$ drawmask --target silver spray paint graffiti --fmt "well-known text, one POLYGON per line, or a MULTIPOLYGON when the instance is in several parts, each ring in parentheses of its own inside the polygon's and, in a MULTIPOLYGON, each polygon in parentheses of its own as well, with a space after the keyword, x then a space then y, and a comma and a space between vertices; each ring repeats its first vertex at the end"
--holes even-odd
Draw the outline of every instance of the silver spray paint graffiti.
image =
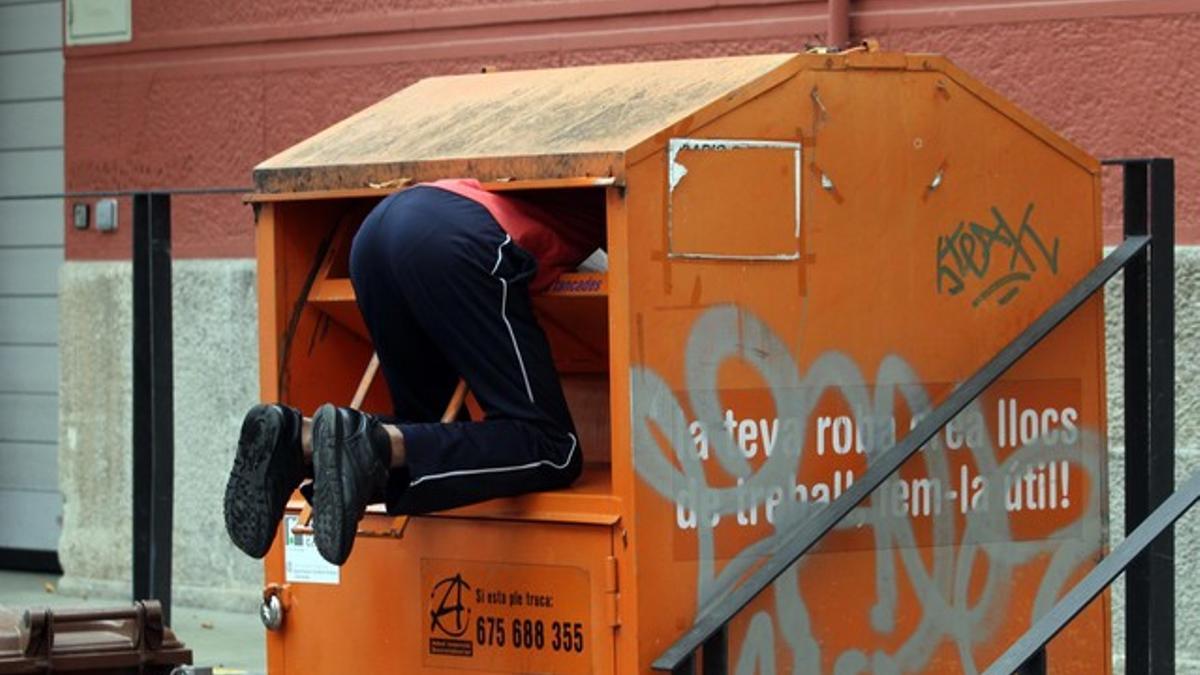
MULTIPOLYGON (((690 496, 701 515, 696 519, 697 607, 703 607, 724 593, 777 544, 776 539, 819 504, 781 500, 768 533, 717 566, 714 521, 737 515, 745 494, 766 494, 796 478, 812 451, 776 452, 752 464, 731 434, 709 434, 709 457, 740 484, 736 487, 711 485, 694 444, 694 427, 685 412, 685 404, 695 419, 718 420, 724 417, 717 384, 719 368, 732 358, 750 365, 767 385, 777 414, 799 423, 779 425, 771 442, 778 448, 801 448, 818 401, 830 390, 843 397, 857 420, 890 418, 897 397, 914 413, 932 409, 922 378, 898 354, 884 358, 870 374, 843 353, 828 350, 802 371, 782 341, 755 314, 726 304, 706 310, 694 321, 686 347, 685 391, 678 395, 651 367, 635 366, 632 372, 635 462, 639 477, 670 503, 676 503, 682 485, 701 492, 690 496)), ((1011 595, 1012 570, 1038 556, 1051 556, 1031 609, 1034 617, 1048 610, 1080 563, 1097 554, 1101 537, 1100 490, 1089 489, 1081 517, 1045 538, 1019 542, 1012 533, 1012 513, 1005 508, 1006 490, 986 490, 986 503, 960 517, 948 510, 932 513, 931 565, 922 559, 912 521, 866 504, 853 511, 838 528, 869 528, 874 537, 874 601, 867 620, 876 633, 892 635, 897 631, 898 589, 902 580, 914 590, 920 604, 920 620, 894 651, 852 649, 824 656, 813 630, 819 609, 808 606, 798 583, 805 559, 773 585, 774 612, 759 611, 749 618, 739 653, 731 655, 737 673, 816 673, 827 662, 837 674, 918 672, 927 667, 935 649, 949 641, 956 648, 964 673, 978 672, 989 664, 975 662, 973 648, 995 631, 995 610, 1011 595), (982 592, 969 592, 973 568, 980 557, 988 562, 982 592), (777 654, 790 654, 790 663, 776 663, 777 654)), ((1083 429, 1074 450, 1037 440, 1019 446, 1000 461, 990 433, 967 449, 980 475, 994 486, 1023 467, 1070 462, 1092 487, 1102 484, 1102 440, 1095 430, 1083 429)), ((944 452, 922 452, 912 461, 923 462, 929 478, 949 484, 954 478, 944 452)), ((885 449, 882 434, 867 442, 866 462, 885 449)))

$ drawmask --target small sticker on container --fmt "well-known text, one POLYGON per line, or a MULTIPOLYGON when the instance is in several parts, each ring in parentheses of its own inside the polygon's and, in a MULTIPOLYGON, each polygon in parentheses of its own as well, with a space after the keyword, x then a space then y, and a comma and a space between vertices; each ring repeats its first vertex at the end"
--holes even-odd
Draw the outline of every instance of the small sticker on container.
POLYGON ((283 520, 285 540, 285 578, 288 583, 308 583, 336 585, 340 583, 340 568, 328 562, 322 558, 317 548, 312 534, 297 534, 292 531, 298 524, 299 518, 295 515, 285 515, 283 520))

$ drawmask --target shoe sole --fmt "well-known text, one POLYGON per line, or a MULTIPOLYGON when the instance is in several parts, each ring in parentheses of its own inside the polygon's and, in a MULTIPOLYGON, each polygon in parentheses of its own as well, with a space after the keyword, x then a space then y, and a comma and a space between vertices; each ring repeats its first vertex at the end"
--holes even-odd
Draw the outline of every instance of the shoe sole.
POLYGON ((236 546, 251 557, 262 558, 267 553, 274 539, 278 524, 272 517, 271 491, 268 486, 272 451, 276 446, 281 433, 283 420, 280 412, 267 405, 258 405, 251 409, 242 423, 237 451, 225 492, 224 513, 227 532, 236 546))
POLYGON ((344 453, 341 445, 343 437, 342 420, 335 407, 327 403, 319 409, 313 418, 314 482, 313 526, 315 543, 321 556, 334 565, 342 565, 348 557, 352 548, 357 527, 357 521, 345 502, 342 486, 344 453))

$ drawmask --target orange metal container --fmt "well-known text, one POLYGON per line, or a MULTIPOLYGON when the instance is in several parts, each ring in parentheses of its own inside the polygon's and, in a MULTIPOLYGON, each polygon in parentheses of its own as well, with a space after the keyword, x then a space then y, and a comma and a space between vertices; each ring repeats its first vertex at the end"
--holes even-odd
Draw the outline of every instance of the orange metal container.
MULTIPOLYGON (((349 563, 336 571, 314 562, 296 502, 266 565, 267 592, 285 609, 281 628, 268 634, 271 672, 452 672, 641 673, 696 617, 700 608, 732 587, 770 553, 777 534, 845 489, 868 463, 1085 274, 1101 255, 1098 163, 940 57, 863 51, 834 55, 774 55, 475 75, 426 79, 263 163, 256 169, 262 395, 312 410, 324 400, 349 403, 372 356, 346 275, 346 248, 357 223, 381 195, 414 181, 466 175, 534 199, 565 195, 607 215, 608 273, 569 275, 536 303, 559 365, 587 460, 584 477, 570 490, 496 501, 408 521, 369 512, 349 563)), ((983 669, 1099 558, 1107 528, 1102 306, 1094 299, 1062 325, 733 623, 729 657, 736 672, 973 672, 983 669)), ((1108 599, 1104 595, 1049 646, 1056 672, 1098 673, 1110 670, 1108 599)), ((386 388, 377 380, 367 391, 364 408, 390 410, 386 388)))

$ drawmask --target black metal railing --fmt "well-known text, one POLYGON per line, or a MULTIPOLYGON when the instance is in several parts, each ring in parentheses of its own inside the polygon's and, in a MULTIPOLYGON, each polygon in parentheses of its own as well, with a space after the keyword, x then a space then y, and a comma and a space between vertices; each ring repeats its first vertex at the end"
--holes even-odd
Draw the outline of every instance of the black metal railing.
POLYGON ((60 199, 132 198, 132 419, 132 600, 154 599, 160 602, 165 623, 170 624, 171 609, 173 541, 174 466, 171 238, 171 195, 198 196, 248 194, 252 187, 182 187, 154 189, 121 189, 38 194, 0 195, 0 201, 60 199))
POLYGON ((133 496, 132 522, 133 526, 132 591, 133 600, 156 598, 162 605, 164 621, 170 625, 173 546, 174 415, 173 404, 173 343, 171 231, 171 195, 164 193, 137 193, 133 197, 132 286, 133 290, 132 402, 133 432, 132 482, 133 496))
MULTIPOLYGON (((1098 595, 1106 589, 1122 572, 1126 572, 1164 534, 1170 534, 1170 526, 1200 499, 1200 472, 1196 472, 1178 491, 1172 494, 1139 525, 1107 556, 1066 595, 1045 614, 997 660, 985 671, 985 675, 1002 675, 1015 672, 1046 672, 1045 644, 1054 637, 1098 595)), ((1151 661, 1149 669, 1134 664, 1134 656, 1128 652, 1131 635, 1126 634, 1127 645, 1126 664, 1127 672, 1169 673, 1174 671, 1173 635, 1166 640, 1170 662, 1151 661)))
MULTIPOLYGON (((1137 236, 1149 233, 1153 240, 1149 260, 1142 255, 1131 263, 1125 277, 1124 300, 1125 476, 1126 480, 1125 527, 1127 537, 1175 490, 1175 366, 1174 247, 1175 213, 1174 164, 1172 159, 1120 159, 1107 163, 1124 168, 1124 236, 1137 236)), ((1174 532, 1170 529, 1153 541, 1147 554, 1135 558, 1126 580, 1126 612, 1125 627, 1127 672, 1173 674, 1175 653, 1174 532)))
POLYGON ((836 500, 783 535, 773 555, 744 582, 699 610, 694 624, 651 665, 655 670, 694 674, 697 653, 701 653, 703 675, 723 675, 728 669, 728 623, 748 604, 795 563, 962 410, 1117 273, 1124 269, 1125 301, 1126 476, 1129 487, 1126 504, 1127 539, 1025 634, 988 672, 1046 672, 1045 644, 1128 565, 1126 634, 1127 671, 1135 673, 1174 673, 1173 537, 1170 525, 1197 500, 1200 478, 1193 478, 1184 489, 1172 496, 1174 459, 1174 164, 1170 158, 1111 160, 1108 164, 1124 166, 1125 227, 1123 243, 983 367, 959 386, 902 440, 871 463, 866 473, 836 500))

